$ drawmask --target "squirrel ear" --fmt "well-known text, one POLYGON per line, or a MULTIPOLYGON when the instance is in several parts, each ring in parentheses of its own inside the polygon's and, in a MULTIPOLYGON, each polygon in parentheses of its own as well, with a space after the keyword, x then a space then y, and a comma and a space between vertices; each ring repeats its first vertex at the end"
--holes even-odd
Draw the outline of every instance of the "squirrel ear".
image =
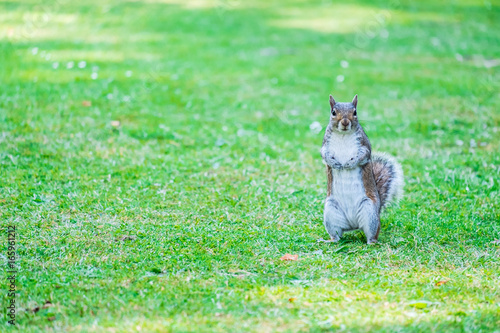
POLYGON ((357 101, 358 97, 357 99, 357 94, 356 94, 352 101, 352 103, 356 109, 357 106, 357 101))
POLYGON ((333 109, 333 108, 336 103, 332 95, 330 95, 329 98, 330 105, 332 109, 333 109))

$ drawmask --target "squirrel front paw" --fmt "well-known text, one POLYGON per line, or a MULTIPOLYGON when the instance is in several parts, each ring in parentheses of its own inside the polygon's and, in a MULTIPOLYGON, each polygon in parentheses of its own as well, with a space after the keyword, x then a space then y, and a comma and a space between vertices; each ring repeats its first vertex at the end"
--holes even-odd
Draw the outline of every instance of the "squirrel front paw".
POLYGON ((348 162, 345 163, 343 167, 347 169, 351 169, 355 167, 356 165, 356 163, 355 158, 351 158, 348 162))
POLYGON ((335 159, 332 157, 331 157, 328 164, 333 168, 336 169, 342 169, 343 167, 343 165, 335 159))
POLYGON ((335 161, 332 167, 335 169, 343 169, 343 165, 340 163, 336 161, 335 161))

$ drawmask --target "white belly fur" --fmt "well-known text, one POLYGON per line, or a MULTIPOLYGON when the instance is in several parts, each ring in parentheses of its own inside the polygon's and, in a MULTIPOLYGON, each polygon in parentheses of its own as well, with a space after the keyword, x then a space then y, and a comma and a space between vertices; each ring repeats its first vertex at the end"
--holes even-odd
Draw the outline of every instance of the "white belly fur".
POLYGON ((332 191, 331 195, 338 203, 350 224, 358 224, 357 215, 360 201, 366 198, 366 195, 362 178, 361 168, 359 167, 349 170, 332 170, 332 176, 333 180, 332 185, 332 191))
MULTIPOLYGON (((331 196, 337 201, 345 214, 349 224, 354 228, 358 227, 357 215, 360 201, 366 197, 362 176, 361 167, 357 167, 349 170, 340 170, 332 169, 332 192, 331 196)), ((342 135, 338 134, 332 136, 329 143, 328 150, 340 163, 344 164, 356 155, 359 149, 359 143, 355 135, 351 134, 342 135)))

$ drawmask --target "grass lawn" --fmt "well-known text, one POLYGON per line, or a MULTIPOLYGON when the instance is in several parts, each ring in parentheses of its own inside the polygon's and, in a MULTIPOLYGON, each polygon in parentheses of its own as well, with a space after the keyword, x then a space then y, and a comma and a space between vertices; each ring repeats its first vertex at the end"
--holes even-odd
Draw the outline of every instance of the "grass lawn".
MULTIPOLYGON (((0 9, 0 219, 3 231, 10 225, 16 226, 17 276, 16 327, 7 326, 7 278, 2 278, 1 331, 44 332, 324 332, 332 330, 356 332, 500 332, 500 244, 500 187, 500 3, 496 1, 361 1, 335 4, 330 1, 157 0, 141 1, 1 1, 0 9), (368 246, 361 231, 348 234, 336 245, 315 242, 328 236, 321 221, 327 182, 319 151, 329 116, 328 94, 344 102, 359 94, 358 114, 375 150, 390 153, 401 162, 406 176, 405 198, 382 214, 380 244, 368 246), (280 261, 286 253, 298 255, 298 261, 280 261)), ((1 238, 3 276, 7 277, 7 232, 1 238)))

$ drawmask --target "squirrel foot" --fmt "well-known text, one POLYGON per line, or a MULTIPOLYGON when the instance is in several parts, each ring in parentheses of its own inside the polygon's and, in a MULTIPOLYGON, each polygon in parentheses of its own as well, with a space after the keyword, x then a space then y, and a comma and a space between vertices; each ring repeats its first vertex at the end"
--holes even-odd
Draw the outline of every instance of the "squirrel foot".
POLYGON ((370 239, 372 240, 368 240, 367 243, 369 245, 374 245, 378 243, 378 240, 376 239, 370 239))
POLYGON ((339 239, 337 238, 338 239, 333 239, 333 238, 328 240, 322 239, 324 238, 320 238, 316 241, 318 242, 331 243, 338 242, 339 239))

